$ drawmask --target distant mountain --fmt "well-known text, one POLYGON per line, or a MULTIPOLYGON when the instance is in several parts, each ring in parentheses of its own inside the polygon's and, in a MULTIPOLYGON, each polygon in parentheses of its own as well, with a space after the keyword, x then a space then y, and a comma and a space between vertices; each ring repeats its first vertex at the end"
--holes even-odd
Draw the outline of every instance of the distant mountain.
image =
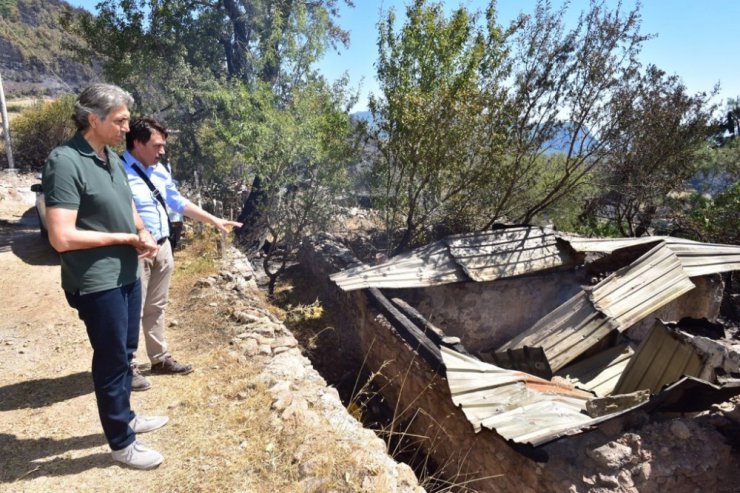
POLYGON ((356 112, 351 114, 350 117, 355 120, 357 121, 361 121, 365 122, 369 125, 372 124, 373 120, 372 113, 369 111, 362 111, 360 112, 356 112))
POLYGON ((62 93, 76 92, 91 82, 99 79, 100 70, 75 61, 72 52, 64 47, 69 43, 74 43, 75 39, 60 28, 59 17, 67 9, 82 13, 86 11, 72 7, 62 0, 0 0, 0 71, 2 75, 5 93, 8 98, 35 96, 55 96, 62 93))
MULTIPOLYGON (((570 146, 570 141, 573 131, 572 124, 565 123, 558 131, 555 136, 544 143, 543 148, 545 154, 548 155, 567 152, 570 146)), ((574 150, 576 153, 581 149, 587 150, 598 142, 593 138, 587 130, 581 129, 578 133, 574 150)), ((370 128, 374 123, 371 111, 354 112, 350 115, 353 120, 365 122, 370 128)))
POLYGON ((576 132, 570 123, 565 123, 552 138, 545 142, 543 146, 545 154, 549 155, 561 153, 567 153, 570 148, 572 136, 576 133, 576 139, 574 145, 574 154, 578 154, 581 150, 585 151, 593 147, 597 142, 586 129, 581 129, 576 132))

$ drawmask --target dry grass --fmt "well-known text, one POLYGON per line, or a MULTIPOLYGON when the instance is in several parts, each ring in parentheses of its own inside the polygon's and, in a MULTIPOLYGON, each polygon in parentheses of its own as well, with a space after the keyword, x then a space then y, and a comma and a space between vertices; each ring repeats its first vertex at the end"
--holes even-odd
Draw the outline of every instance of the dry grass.
POLYGON ((170 317, 179 320, 177 351, 186 355, 199 370, 190 377, 178 379, 176 404, 167 406, 181 414, 175 436, 168 436, 168 448, 176 450, 179 456, 186 457, 186 467, 178 467, 159 478, 166 490, 176 485, 179 491, 273 491, 293 482, 295 469, 291 459, 276 451, 284 449, 270 409, 271 396, 257 378, 260 368, 253 365, 238 363, 228 355, 228 341, 233 335, 227 320, 229 310, 210 290, 193 298, 195 282, 203 277, 217 273, 217 235, 207 234, 191 240, 186 250, 176 253, 176 268, 171 291, 172 302, 170 317))
MULTIPOLYGON (((319 426, 298 436, 284 425, 271 408, 272 398, 259 376, 262 364, 239 364, 229 352, 229 343, 238 329, 232 326, 229 317, 234 308, 216 297, 213 290, 198 290, 193 288, 197 281, 218 271, 215 234, 191 239, 186 249, 176 253, 176 272, 172 282, 170 319, 178 319, 177 356, 183 354, 200 370, 185 378, 177 378, 176 405, 169 404, 179 423, 176 432, 167 438, 167 447, 186 459, 186 467, 176 467, 160 476, 154 487, 162 487, 166 491, 246 491, 251 492, 360 491, 360 484, 353 484, 352 468, 337 443, 326 437, 326 429, 319 426), (299 484, 300 468, 311 470, 311 476, 325 478, 313 488, 299 484)), ((254 293, 253 303, 274 312, 282 311, 268 304, 262 293, 254 293)))

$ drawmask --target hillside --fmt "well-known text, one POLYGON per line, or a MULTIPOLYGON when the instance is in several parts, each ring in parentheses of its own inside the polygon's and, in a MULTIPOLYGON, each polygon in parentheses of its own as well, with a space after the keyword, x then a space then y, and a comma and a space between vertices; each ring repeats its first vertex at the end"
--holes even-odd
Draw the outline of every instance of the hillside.
POLYGON ((74 56, 68 45, 75 42, 74 38, 64 31, 59 20, 62 13, 69 9, 78 12, 83 12, 60 0, 0 0, 0 65, 6 97, 10 100, 31 96, 55 96, 62 93, 75 92, 97 78, 100 70, 75 61, 74 56))

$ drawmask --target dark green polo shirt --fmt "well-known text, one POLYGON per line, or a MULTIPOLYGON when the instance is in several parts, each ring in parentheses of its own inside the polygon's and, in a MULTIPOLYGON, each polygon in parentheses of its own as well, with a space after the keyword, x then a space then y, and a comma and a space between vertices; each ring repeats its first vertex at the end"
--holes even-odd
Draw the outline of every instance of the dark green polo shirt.
MULTIPOLYGON (((125 172, 119 158, 113 151, 106 147, 110 167, 98 157, 79 131, 72 139, 52 151, 44 167, 42 183, 47 208, 58 207, 77 211, 76 227, 80 230, 131 233, 136 232, 132 208, 132 195, 125 172)), ((87 294, 115 288, 135 282, 138 277, 138 256, 134 247, 127 245, 114 245, 87 249, 69 251, 61 253, 62 288, 66 291, 87 294)))

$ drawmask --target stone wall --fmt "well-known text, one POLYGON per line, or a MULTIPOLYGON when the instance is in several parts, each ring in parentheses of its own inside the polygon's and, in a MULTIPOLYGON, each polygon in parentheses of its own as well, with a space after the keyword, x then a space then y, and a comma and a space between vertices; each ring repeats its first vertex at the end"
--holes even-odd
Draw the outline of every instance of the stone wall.
POLYGON ((400 297, 416 308, 430 321, 444 330, 446 334, 459 337, 468 350, 477 353, 497 348, 534 324, 541 318, 579 292, 585 281, 580 274, 563 271, 555 272, 512 279, 503 279, 485 283, 467 282, 399 291, 391 295, 400 297))
POLYGON ((665 321, 678 321, 684 317, 705 318, 711 321, 715 321, 719 315, 725 286, 720 274, 690 278, 696 287, 654 312, 644 319, 628 329, 627 334, 632 340, 641 341, 649 334, 657 319, 665 321))
POLYGON ((423 451, 436 465, 441 476, 452 482, 462 484, 475 491, 532 493, 544 491, 537 485, 542 466, 516 452, 493 432, 486 430, 476 434, 462 412, 452 402, 446 380, 433 371, 397 333, 387 320, 372 307, 362 291, 344 292, 329 281, 328 275, 336 270, 349 264, 337 259, 351 259, 339 245, 327 242, 320 244, 318 254, 309 246, 302 250, 301 264, 316 278, 321 301, 330 304, 338 331, 351 340, 350 333, 355 333, 363 355, 364 364, 373 372, 377 372, 376 384, 383 389, 383 397, 393 411, 395 432, 421 437, 423 451))

